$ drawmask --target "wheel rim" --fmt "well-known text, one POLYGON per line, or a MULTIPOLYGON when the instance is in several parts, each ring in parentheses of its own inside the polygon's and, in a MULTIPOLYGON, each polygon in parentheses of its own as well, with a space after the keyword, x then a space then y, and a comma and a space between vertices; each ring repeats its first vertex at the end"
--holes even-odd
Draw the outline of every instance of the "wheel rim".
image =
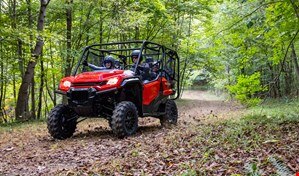
POLYGON ((135 128, 135 122, 136 124, 135 116, 134 112, 130 111, 128 111, 125 118, 125 127, 127 132, 130 133, 134 132, 135 128))

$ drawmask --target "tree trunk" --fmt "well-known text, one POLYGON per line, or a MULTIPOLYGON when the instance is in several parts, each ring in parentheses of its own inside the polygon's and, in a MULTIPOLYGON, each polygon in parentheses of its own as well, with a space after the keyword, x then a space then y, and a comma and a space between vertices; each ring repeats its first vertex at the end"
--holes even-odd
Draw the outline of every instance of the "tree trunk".
MULTIPOLYGON (((44 43, 43 44, 43 39, 41 35, 39 35, 37 39, 35 47, 32 54, 32 59, 28 62, 26 70, 23 77, 21 85, 19 90, 16 109, 16 119, 17 121, 21 120, 26 120, 28 117, 28 113, 26 107, 26 101, 28 100, 29 96, 28 92, 29 86, 32 80, 34 75, 33 75, 37 60, 40 54, 44 43)), ((40 10, 37 22, 37 31, 42 32, 44 28, 44 22, 46 13, 46 9, 48 4, 51 0, 40 0, 40 10)))
MULTIPOLYGON (((0 44, 0 61, 1 59, 0 64, 0 81, 1 79, 0 84, 0 117, 2 117, 4 122, 5 122, 5 119, 3 110, 2 105, 4 94, 4 83, 5 85, 4 76, 4 66, 2 54, 2 41, 0 44)), ((0 13, 1 15, 1 10, 0 13)))
POLYGON ((134 39, 137 40, 139 39, 139 32, 140 34, 138 26, 135 26, 135 30, 134 39))
POLYGON ((280 74, 276 74, 276 76, 275 73, 278 73, 280 69, 278 66, 276 67, 274 67, 274 73, 273 73, 275 76, 277 78, 275 84, 273 85, 274 87, 275 92, 276 90, 276 97, 274 98, 278 98, 281 97, 281 83, 280 74))
MULTIPOLYGON (((269 94, 271 98, 277 98, 278 96, 276 88, 276 82, 270 82, 269 87, 269 94)), ((271 63, 268 63, 269 68, 271 76, 271 80, 275 80, 275 74, 274 74, 275 72, 273 66, 272 67, 271 63)), ((278 79, 277 81, 279 81, 278 79)))
MULTIPOLYGON (((72 42, 72 8, 73 0, 66 0, 67 9, 66 10, 66 25, 67 29, 66 33, 67 43, 67 52, 65 65, 66 65, 64 72, 65 72, 64 76, 69 76, 71 73, 71 66, 72 60, 71 56, 72 42)), ((63 103, 66 103, 67 101, 66 97, 64 95, 63 97, 63 103)), ((52 97, 51 99, 53 100, 52 97)))
POLYGON ((285 88, 284 92, 286 96, 290 95, 291 94, 292 86, 292 70, 291 63, 289 62, 285 62, 284 78, 285 84, 284 88, 285 88))
MULTIPOLYGON (((11 7, 11 12, 10 12, 12 16, 11 17, 11 26, 13 30, 16 30, 17 26, 17 22, 16 7, 16 0, 12 0, 14 1, 9 1, 11 4, 12 2, 11 7)), ((15 57, 13 54, 14 53, 11 53, 11 57, 14 57, 19 59, 19 64, 21 75, 23 74, 21 69, 20 60, 23 57, 21 56, 20 55, 21 46, 21 41, 20 43, 18 38, 16 45, 17 50, 16 53, 17 53, 15 57)), ((16 74, 13 74, 13 89, 14 103, 16 103, 17 96, 16 89, 16 74)), ((15 69, 15 64, 13 64, 13 69, 15 69)), ((26 104, 27 106, 27 103, 26 104)))
MULTIPOLYGON (((50 63, 52 68, 56 67, 55 66, 55 63, 53 61, 53 56, 52 47, 52 43, 50 39, 50 55, 51 61, 50 63)), ((56 87, 56 76, 54 70, 53 72, 53 68, 51 72, 52 80, 52 86, 53 88, 56 87)), ((57 100, 55 90, 52 91, 53 95, 53 103, 55 107, 57 103, 57 100)))
POLYGON ((40 64, 41 69, 40 82, 39 94, 38 103, 38 108, 37 115, 37 119, 40 119, 41 118, 42 102, 43 89, 44 85, 44 71, 43 60, 41 57, 40 64))
POLYGON ((73 0, 67 0, 66 18, 67 32, 66 30, 67 44, 67 53, 65 73, 65 76, 69 76, 71 73, 71 63, 72 59, 71 55, 72 43, 72 8, 73 0))
POLYGON ((35 86, 34 73, 32 78, 31 85, 31 109, 30 118, 32 119, 36 119, 36 115, 35 110, 36 112, 35 101, 35 86))
POLYGON ((48 98, 46 93, 43 93, 44 104, 45 104, 44 110, 44 114, 48 114, 49 110, 47 98, 48 100, 48 98))
POLYGON ((7 85, 6 80, 3 88, 3 94, 2 101, 3 99, 2 104, 2 106, 1 111, 2 109, 3 118, 4 122, 7 122, 7 117, 6 119, 7 116, 4 108, 5 106, 5 102, 7 89, 7 85))
POLYGON ((291 46, 292 52, 292 56, 291 56, 293 60, 296 74, 298 81, 299 79, 299 70, 298 59, 296 53, 295 46, 294 48, 294 43, 292 43, 291 46))
MULTIPOLYGON (((16 76, 17 75, 13 74, 13 95, 15 105, 17 102, 17 98, 16 85, 16 76)), ((14 69, 14 66, 13 67, 14 69)), ((27 103, 26 104, 27 106, 27 103)))
MULTIPOLYGON (((1 116, 4 120, 5 119, 4 114, 2 110, 2 102, 4 90, 3 91, 4 85, 4 67, 2 53, 2 42, 0 39, 0 81, 1 79, 0 84, 0 118, 1 116)), ((2 19, 2 11, 1 7, 2 1, 0 0, 0 19, 2 19)))
POLYGON ((99 28, 100 32, 100 43, 103 43, 103 18, 104 20, 103 15, 102 8, 103 4, 102 0, 100 2, 100 12, 99 10, 100 16, 100 22, 99 20, 100 26, 99 28))
POLYGON ((24 73, 24 61, 22 51, 22 41, 19 37, 18 39, 17 46, 18 50, 17 48, 18 58, 19 68, 21 77, 23 77, 24 73))
MULTIPOLYGON (((49 96, 50 96, 50 98, 54 105, 56 104, 54 100, 54 98, 55 92, 54 94, 52 88, 50 88, 47 81, 45 83, 45 87, 49 96), (53 92, 53 96, 52 94, 53 92)), ((64 103, 67 101, 63 101, 64 103)), ((66 98, 65 100, 67 100, 66 98)))
MULTIPOLYGON (((5 87, 6 81, 4 79, 4 62, 3 58, 4 58, 2 54, 3 52, 3 47, 2 40, 0 40, 0 81, 1 79, 0 84, 0 120, 3 119, 1 120, 5 123, 7 122, 6 117, 4 106, 5 99, 6 85, 5 87)), ((1 7, 2 1, 0 0, 0 20, 2 17, 2 11, 1 7)))
MULTIPOLYGON (((33 29, 33 20, 32 11, 31 0, 26 0, 27 5, 28 17, 28 25, 29 29, 33 29)), ((33 46, 32 48, 33 36, 31 32, 30 34, 30 50, 32 55, 33 53, 33 46)))
MULTIPOLYGON (((36 115, 35 111, 36 113, 35 100, 35 83, 34 76, 33 76, 31 84, 31 117, 29 118, 36 119, 36 115)), ((31 0, 26 0, 27 5, 28 19, 28 28, 31 29, 32 29, 33 25, 33 20, 31 10, 32 6, 31 8, 31 0)), ((33 49, 31 45, 33 40, 33 36, 31 32, 30 35, 30 51, 32 55, 33 53, 33 49)))
POLYGON ((4 79, 4 64, 2 58, 2 43, 0 43, 1 46, 0 47, 1 48, 0 53, 0 60, 1 58, 0 67, 0 81, 1 79, 0 84, 0 107, 3 107, 1 106, 2 104, 4 89, 3 90, 5 82, 4 79))
MULTIPOLYGON (((16 45, 17 45, 17 49, 16 54, 17 52, 17 57, 15 58, 18 58, 19 70, 21 74, 21 78, 23 76, 24 72, 24 63, 22 51, 22 40, 18 37, 16 45)), ((17 7, 16 2, 16 0, 13 0, 12 3, 12 22, 11 24, 13 29, 16 30, 17 28, 17 24, 18 18, 17 20, 16 5, 17 7)))
MULTIPOLYGON (((184 69, 183 67, 183 72, 182 76, 180 80, 185 80, 185 78, 187 78, 185 75, 187 64, 188 66, 188 61, 185 57, 184 69)), ((191 27, 192 19, 193 19, 191 15, 190 16, 188 27, 188 36, 190 39, 191 33, 191 27)), ((182 97, 184 91, 185 83, 184 81, 181 81, 180 90, 181 93, 180 98, 182 97)), ((189 54, 189 50, 187 50, 187 55, 188 59, 190 57, 189 54)), ((189 46, 189 40, 187 42, 187 49, 189 46)))

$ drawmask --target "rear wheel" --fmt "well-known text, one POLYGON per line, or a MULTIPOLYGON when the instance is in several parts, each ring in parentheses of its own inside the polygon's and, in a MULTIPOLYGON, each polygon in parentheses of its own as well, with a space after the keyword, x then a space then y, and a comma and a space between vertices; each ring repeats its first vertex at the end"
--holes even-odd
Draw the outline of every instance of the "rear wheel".
POLYGON ((127 101, 123 101, 118 104, 113 112, 113 113, 110 125, 111 125, 112 130, 115 135, 120 138, 131 135, 135 133, 138 127, 138 114, 137 109, 134 103, 127 101))
POLYGON ((59 104, 53 108, 49 114, 47 124, 48 131, 51 135, 53 137, 57 139, 65 139, 71 137, 75 131, 77 122, 76 123, 78 115, 74 113, 68 106, 61 104, 59 104))
POLYGON ((162 126, 166 126, 166 127, 171 125, 175 125, 177 124, 178 116, 178 112, 177 107, 175 101, 171 100, 167 100, 165 104, 165 115, 161 116, 160 118, 160 122, 162 126))

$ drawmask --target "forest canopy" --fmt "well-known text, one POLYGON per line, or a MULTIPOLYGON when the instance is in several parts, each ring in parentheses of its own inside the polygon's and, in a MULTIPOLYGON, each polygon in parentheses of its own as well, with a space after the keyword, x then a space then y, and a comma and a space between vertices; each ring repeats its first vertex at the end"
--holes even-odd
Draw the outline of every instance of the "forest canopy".
POLYGON ((61 0, 42 0, 38 1, 26 0, 0 0, 0 109, 0 122, 8 122, 21 120, 45 118, 51 108, 61 101, 61 97, 54 93, 61 78, 70 74, 72 69, 78 60, 82 50, 85 46, 97 43, 134 40, 150 40, 174 49, 178 52, 181 59, 181 75, 184 81, 181 87, 192 85, 194 79, 204 70, 210 88, 225 91, 246 105, 256 105, 263 99, 268 97, 275 98, 298 95, 299 73, 298 59, 297 55, 299 46, 298 40, 299 26, 299 2, 294 0, 273 1, 267 0, 212 1, 202 0, 177 0, 173 1, 163 0, 142 0, 138 1, 126 0, 119 1, 113 0, 109 1, 97 0, 85 1, 61 0))

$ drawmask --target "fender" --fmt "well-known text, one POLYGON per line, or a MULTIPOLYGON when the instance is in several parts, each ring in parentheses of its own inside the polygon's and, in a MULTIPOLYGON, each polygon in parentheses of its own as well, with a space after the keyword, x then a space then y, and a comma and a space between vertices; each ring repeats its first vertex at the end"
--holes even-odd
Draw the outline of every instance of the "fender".
POLYGON ((123 87, 128 84, 129 84, 135 83, 140 84, 138 85, 142 87, 142 84, 139 78, 137 77, 132 77, 128 78, 125 78, 122 82, 120 86, 123 87))
POLYGON ((143 85, 139 78, 137 77, 132 77, 128 78, 125 78, 122 82, 120 86, 119 101, 124 101, 122 100, 131 101, 136 105, 138 112, 139 116, 142 116, 143 112, 142 101, 143 101, 142 96, 143 89, 143 85), (127 90, 132 90, 134 92, 131 92, 129 91, 129 95, 127 95, 127 90))

